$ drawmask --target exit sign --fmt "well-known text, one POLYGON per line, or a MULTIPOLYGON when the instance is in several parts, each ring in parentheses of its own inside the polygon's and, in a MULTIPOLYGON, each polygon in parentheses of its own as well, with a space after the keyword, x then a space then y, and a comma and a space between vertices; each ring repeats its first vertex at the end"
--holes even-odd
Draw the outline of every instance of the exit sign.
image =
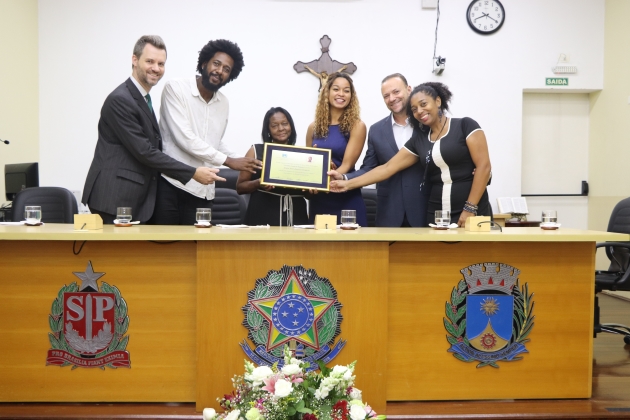
POLYGON ((569 78, 546 78, 546 85, 549 86, 568 86, 569 82, 569 78))

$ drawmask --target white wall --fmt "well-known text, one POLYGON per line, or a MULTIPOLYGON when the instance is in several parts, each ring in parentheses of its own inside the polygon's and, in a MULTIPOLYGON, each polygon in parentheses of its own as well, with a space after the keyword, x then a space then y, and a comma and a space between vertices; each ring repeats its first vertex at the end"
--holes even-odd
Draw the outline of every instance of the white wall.
MULTIPOLYGON (((78 0, 39 1, 40 89, 40 167, 42 183, 81 190, 97 138, 97 125, 100 108, 107 94, 130 75, 131 46, 141 34, 154 33, 164 37, 169 52, 165 79, 193 76, 198 52, 209 39, 226 38, 237 42, 244 51, 246 65, 240 77, 223 89, 231 103, 231 116, 225 138, 237 152, 244 153, 252 143, 258 142, 263 114, 270 106, 283 106, 291 112, 297 124, 299 144, 303 144, 306 127, 313 117, 319 81, 307 73, 296 74, 292 67, 296 61, 309 61, 320 56, 319 40, 324 33, 332 38, 330 53, 333 59, 353 62, 359 67, 354 76, 364 120, 369 126, 388 113, 380 96, 380 80, 389 73, 402 72, 413 85, 433 79, 447 83, 454 93, 452 111, 454 116, 469 116, 480 122, 488 137, 494 177, 490 192, 492 204, 498 196, 520 196, 521 188, 522 89, 542 89, 560 53, 569 54, 580 73, 570 77, 570 89, 600 90, 603 84, 604 0, 503 0, 507 18, 500 32, 491 36, 478 35, 469 28, 464 16, 470 0, 442 0, 437 53, 447 58, 445 73, 440 77, 431 75, 436 9, 422 9, 420 0, 235 0, 231 1, 195 0, 141 2, 137 0, 94 2, 78 0)), ((160 94, 163 82, 152 91, 153 98, 160 94)))
POLYGON ((1 0, 0 6, 0 139, 10 141, 9 145, 0 142, 0 204, 5 202, 5 191, 4 168, 5 164, 24 162, 37 162, 39 157, 38 92, 38 31, 37 27, 38 5, 36 0, 1 0))

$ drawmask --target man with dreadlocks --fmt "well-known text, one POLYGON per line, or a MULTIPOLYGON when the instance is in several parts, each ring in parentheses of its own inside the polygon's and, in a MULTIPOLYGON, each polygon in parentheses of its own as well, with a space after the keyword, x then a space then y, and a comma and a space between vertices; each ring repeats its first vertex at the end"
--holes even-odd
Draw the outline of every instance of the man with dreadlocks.
MULTIPOLYGON (((253 173, 262 166, 261 162, 253 158, 238 157, 230 150, 222 139, 228 122, 229 110, 228 99, 218 90, 224 85, 238 77, 244 65, 242 52, 236 43, 226 40, 221 39, 208 42, 199 53, 196 77, 172 80, 166 83, 162 95, 160 128, 162 133, 164 152, 174 158, 190 165, 216 167, 223 165, 238 171, 248 171, 253 173)), ((196 220, 196 208, 211 208, 215 193, 214 186, 202 185, 194 180, 184 183, 163 174, 158 185, 157 201, 152 223, 163 225, 193 225, 196 220)))

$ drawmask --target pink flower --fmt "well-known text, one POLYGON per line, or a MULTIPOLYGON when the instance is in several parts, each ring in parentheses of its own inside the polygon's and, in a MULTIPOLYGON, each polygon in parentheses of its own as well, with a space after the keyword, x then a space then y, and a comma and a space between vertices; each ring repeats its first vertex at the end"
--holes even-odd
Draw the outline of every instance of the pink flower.
POLYGON ((265 384, 265 385, 262 389, 272 394, 276 393, 275 392, 275 385, 278 379, 279 379, 278 375, 274 375, 266 379, 262 379, 265 384))

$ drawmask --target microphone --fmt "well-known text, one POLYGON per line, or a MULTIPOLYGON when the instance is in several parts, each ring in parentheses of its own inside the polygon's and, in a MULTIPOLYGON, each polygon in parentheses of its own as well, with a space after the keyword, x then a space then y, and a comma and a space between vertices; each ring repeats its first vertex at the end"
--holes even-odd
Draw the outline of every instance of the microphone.
POLYGON ((0 143, 1 142, 8 145, 9 144, 11 143, 7 140, 4 140, 0 139, 0 143))

